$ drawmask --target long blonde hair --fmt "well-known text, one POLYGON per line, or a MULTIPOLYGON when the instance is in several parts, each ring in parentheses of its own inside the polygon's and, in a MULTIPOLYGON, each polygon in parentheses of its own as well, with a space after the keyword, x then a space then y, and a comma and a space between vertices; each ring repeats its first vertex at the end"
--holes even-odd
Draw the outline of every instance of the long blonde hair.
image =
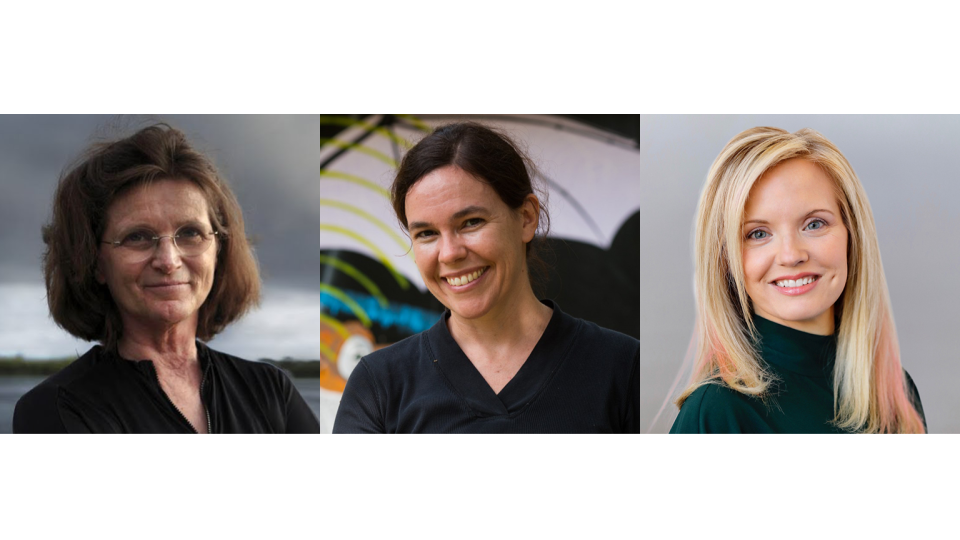
POLYGON ((691 382, 676 402, 679 407, 696 388, 709 383, 723 384, 743 394, 764 398, 774 378, 752 345, 757 337, 743 271, 741 226, 751 186, 769 169, 788 159, 799 158, 818 164, 834 182, 842 219, 848 231, 847 280, 835 310, 839 320, 837 356, 833 373, 835 424, 844 430, 877 433, 924 433, 923 422, 908 398, 888 290, 884 274, 873 216, 866 194, 852 167, 834 145, 815 130, 803 129, 793 134, 778 128, 758 127, 740 133, 730 140, 711 166, 698 205, 695 238, 695 292, 698 316, 696 332, 698 341, 691 382))

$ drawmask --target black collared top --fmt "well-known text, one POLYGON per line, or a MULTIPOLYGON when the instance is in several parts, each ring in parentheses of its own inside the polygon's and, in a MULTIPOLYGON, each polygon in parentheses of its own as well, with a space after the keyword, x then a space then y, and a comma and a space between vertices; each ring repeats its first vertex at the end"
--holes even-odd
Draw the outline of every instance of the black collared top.
POLYGON ((540 340, 515 376, 497 395, 451 337, 446 323, 449 311, 430 329, 366 356, 352 372, 343 395, 334 426, 334 433, 633 433, 639 433, 639 342, 633 338, 566 315, 552 302, 544 301, 554 312, 540 340))
MULTIPOLYGON (((685 401, 671 429, 671 433, 839 433, 844 432, 834 424, 833 373, 837 347, 836 335, 823 336, 807 333, 784 326, 755 315, 753 319, 760 337, 757 349, 770 370, 777 379, 763 398, 749 396, 735 391, 722 384, 705 384, 694 391, 685 401)), ((911 378, 905 373, 908 393, 922 419, 923 411, 918 392, 911 378)))
MULTIPOLYGON (((160 386, 152 360, 129 361, 99 346, 95 347, 59 372, 51 376, 20 398, 14 411, 13 428, 14 433, 195 433, 194 428, 173 404, 160 386)), ((209 433, 320 433, 319 423, 286 374, 271 364, 247 361, 215 351, 197 341, 197 351, 202 373, 201 399, 207 412, 209 433)))

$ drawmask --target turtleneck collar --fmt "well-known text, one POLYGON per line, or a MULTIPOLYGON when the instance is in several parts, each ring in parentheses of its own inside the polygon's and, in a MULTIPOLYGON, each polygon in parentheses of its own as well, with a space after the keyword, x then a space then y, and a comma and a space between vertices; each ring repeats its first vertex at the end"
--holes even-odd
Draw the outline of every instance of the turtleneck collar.
POLYGON ((836 334, 825 336, 807 333, 770 321, 754 314, 753 320, 760 337, 758 349, 763 359, 774 367, 813 377, 831 377, 837 349, 836 334))

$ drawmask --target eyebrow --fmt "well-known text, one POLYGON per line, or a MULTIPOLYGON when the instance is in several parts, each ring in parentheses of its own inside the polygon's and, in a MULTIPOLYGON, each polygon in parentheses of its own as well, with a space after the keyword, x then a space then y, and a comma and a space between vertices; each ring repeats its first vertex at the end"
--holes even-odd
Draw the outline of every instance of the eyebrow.
MULTIPOLYGON (((451 221, 457 220, 471 214, 489 214, 489 211, 484 207, 475 205, 471 205, 456 212, 450 217, 451 221)), ((428 228, 432 226, 431 222, 418 221, 408 224, 408 230, 414 230, 424 228, 428 228)))
MULTIPOLYGON (((805 219, 815 214, 820 212, 824 212, 834 216, 833 212, 827 209, 816 209, 807 213, 804 217, 805 219)), ((744 221, 743 226, 745 226, 748 224, 756 224, 769 225, 769 221, 757 219, 750 220, 744 221)))
MULTIPOLYGON (((134 222, 129 225, 119 227, 119 233, 125 233, 135 230, 144 229, 152 232, 156 232, 154 227, 143 222, 134 222)), ((212 222, 205 225, 201 219, 195 218, 189 218, 185 220, 176 222, 175 221, 176 229, 177 230, 187 226, 196 227, 213 226, 212 222)))

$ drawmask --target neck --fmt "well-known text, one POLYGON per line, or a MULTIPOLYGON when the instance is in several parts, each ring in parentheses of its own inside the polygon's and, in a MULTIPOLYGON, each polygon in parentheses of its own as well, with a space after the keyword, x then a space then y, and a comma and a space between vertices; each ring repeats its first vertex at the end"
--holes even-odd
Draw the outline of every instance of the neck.
POLYGON ((124 320, 124 328, 122 336, 118 343, 118 351, 121 357, 132 360, 150 359, 160 368, 180 369, 197 362, 196 333, 196 321, 191 325, 182 323, 161 328, 149 328, 135 323, 129 324, 124 320))
POLYGON ((465 319, 452 312, 447 322, 448 328, 455 341, 462 346, 466 344, 477 344, 489 346, 506 346, 527 341, 532 336, 540 336, 550 320, 552 309, 540 302, 528 286, 524 294, 518 295, 517 299, 476 319, 465 319))

